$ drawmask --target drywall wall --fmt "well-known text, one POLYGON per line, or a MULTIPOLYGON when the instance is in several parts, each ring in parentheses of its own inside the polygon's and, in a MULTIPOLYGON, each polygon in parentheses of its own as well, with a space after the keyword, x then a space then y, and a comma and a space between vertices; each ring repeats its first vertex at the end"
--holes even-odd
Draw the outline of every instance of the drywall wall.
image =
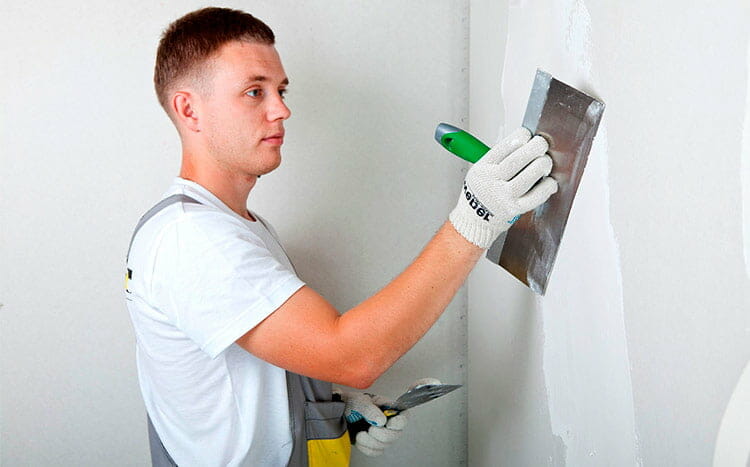
MULTIPOLYGON (((121 292, 125 252, 134 224, 167 187, 180 166, 178 137, 155 100, 151 83, 153 60, 161 29, 182 14, 205 5, 201 2, 4 2, 0 10, 3 73, 0 77, 0 212, 2 216, 2 249, 0 253, 0 353, 1 411, 0 465, 148 465, 146 419, 137 383, 132 330, 121 292)), ((293 115, 289 121, 282 167, 260 181, 249 203, 275 225, 302 277, 343 311, 372 294, 401 271, 442 224, 459 195, 462 163, 437 146, 431 138, 439 120, 467 124, 468 9, 466 1, 307 2, 269 1, 219 3, 248 10, 272 25, 291 84, 288 99, 293 115)), ((462 465, 466 459, 466 390, 462 390, 415 411, 405 437, 383 457, 372 461, 355 451, 353 465, 462 465)), ((370 390, 397 397, 414 379, 431 375, 450 383, 466 383, 465 292, 461 293, 434 328, 370 390)))
MULTIPOLYGON (((535 68, 541 67, 563 81, 604 99, 607 109, 573 208, 546 297, 536 297, 501 270, 485 261, 475 272, 469 284, 469 365, 470 404, 469 463, 475 465, 709 465, 719 445, 747 462, 747 424, 738 413, 747 405, 747 390, 736 386, 750 355, 750 282, 744 258, 747 216, 743 216, 743 134, 747 87, 748 7, 745 2, 686 4, 674 1, 609 3, 576 0, 514 1, 501 3, 476 1, 471 3, 471 126, 490 140, 520 124, 535 68), (500 106, 474 105, 489 95, 500 106), (726 433, 716 442, 722 417, 726 433), (491 76, 474 75, 480 65, 491 76)), ((718 465, 738 465, 724 462, 717 451, 718 465)))

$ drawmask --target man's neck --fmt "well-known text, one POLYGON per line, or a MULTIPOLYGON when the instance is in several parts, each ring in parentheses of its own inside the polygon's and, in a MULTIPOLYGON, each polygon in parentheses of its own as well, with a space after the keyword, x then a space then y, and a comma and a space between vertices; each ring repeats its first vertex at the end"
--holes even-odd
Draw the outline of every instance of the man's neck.
POLYGON ((255 185, 258 177, 226 172, 215 166, 204 165, 198 166, 191 158, 183 156, 183 161, 180 173, 181 178, 197 183, 205 188, 218 198, 233 211, 245 219, 256 221, 247 210, 247 202, 250 192, 255 185))

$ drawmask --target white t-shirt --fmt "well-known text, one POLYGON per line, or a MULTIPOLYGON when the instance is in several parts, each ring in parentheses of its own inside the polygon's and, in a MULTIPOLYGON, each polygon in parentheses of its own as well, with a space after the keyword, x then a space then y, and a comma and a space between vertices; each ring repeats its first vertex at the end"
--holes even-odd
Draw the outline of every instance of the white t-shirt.
POLYGON ((167 451, 179 466, 285 466, 291 454, 292 440, 285 371, 253 356, 234 342, 274 311, 303 285, 275 237, 261 222, 251 222, 236 214, 206 189, 193 182, 178 177, 164 196, 182 193, 204 204, 176 203, 164 209, 144 224, 132 244, 128 266, 133 272, 126 291, 127 304, 136 334, 136 356, 140 386, 147 411, 167 451))

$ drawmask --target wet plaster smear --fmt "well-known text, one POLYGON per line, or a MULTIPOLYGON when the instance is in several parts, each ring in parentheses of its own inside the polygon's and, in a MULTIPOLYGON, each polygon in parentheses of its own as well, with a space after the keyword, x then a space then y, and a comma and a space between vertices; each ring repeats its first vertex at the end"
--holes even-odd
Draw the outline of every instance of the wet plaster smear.
MULTIPOLYGON (((623 297, 618 246, 610 220, 608 174, 607 113, 606 109, 569 219, 546 296, 537 298, 536 306, 543 320, 543 371, 546 388, 551 429, 556 443, 550 465, 584 466, 589 465, 640 465, 623 305, 623 297)), ((595 96, 597 88, 596 64, 592 63, 591 42, 591 18, 582 0, 557 0, 555 1, 510 1, 508 22, 508 36, 503 75, 503 94, 505 122, 521 122, 535 68, 540 67, 562 81, 595 96)), ((499 133, 504 134, 513 128, 511 123, 499 133)))

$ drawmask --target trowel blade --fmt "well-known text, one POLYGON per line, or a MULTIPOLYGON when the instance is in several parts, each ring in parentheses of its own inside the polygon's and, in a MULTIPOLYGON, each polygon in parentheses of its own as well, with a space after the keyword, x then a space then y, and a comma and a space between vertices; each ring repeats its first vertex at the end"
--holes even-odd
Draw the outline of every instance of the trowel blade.
POLYGON ((432 400, 443 396, 463 386, 461 385, 435 384, 428 384, 419 386, 406 392, 399 397, 392 406, 381 406, 381 409, 388 410, 403 411, 432 400))
POLYGON ((522 216, 511 228, 492 245, 487 254, 488 259, 504 268, 538 294, 544 295, 576 192, 584 170, 593 140, 596 133, 605 107, 604 103, 561 82, 542 70, 537 71, 522 125, 535 134, 544 136, 549 144, 548 152, 554 161, 551 176, 559 183, 558 191, 544 204, 522 216))

